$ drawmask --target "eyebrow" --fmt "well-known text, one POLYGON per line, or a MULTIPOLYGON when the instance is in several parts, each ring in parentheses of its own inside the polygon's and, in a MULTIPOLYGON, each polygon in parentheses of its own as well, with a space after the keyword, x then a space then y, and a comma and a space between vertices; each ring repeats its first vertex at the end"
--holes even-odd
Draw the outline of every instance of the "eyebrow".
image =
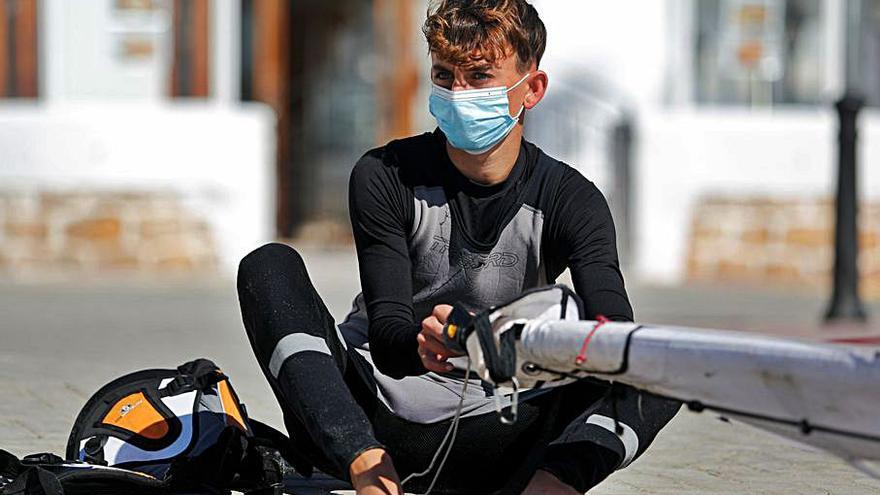
MULTIPOLYGON (((471 72, 478 71, 482 72, 486 72, 495 69, 491 64, 480 64, 478 65, 470 66, 465 68, 466 71, 471 72)), ((432 64, 432 70, 439 71, 441 70, 450 71, 450 69, 446 67, 439 64, 432 64)))

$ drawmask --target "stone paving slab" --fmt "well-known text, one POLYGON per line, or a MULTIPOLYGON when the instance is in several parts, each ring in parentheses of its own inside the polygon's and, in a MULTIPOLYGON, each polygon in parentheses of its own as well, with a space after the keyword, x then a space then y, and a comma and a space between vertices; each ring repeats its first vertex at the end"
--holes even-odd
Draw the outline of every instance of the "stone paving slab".
MULTIPOLYGON (((195 357, 210 357, 225 369, 252 415, 277 427, 281 426, 280 412, 250 350, 241 323, 232 281, 168 285, 115 283, 21 285, 0 282, 0 402, 0 447, 19 455, 42 451, 63 453, 71 422, 88 397, 104 383, 126 372, 153 367, 172 367, 195 357)), ((660 435, 651 449, 641 458, 591 492, 600 495, 661 494, 870 494, 880 492, 880 484, 826 453, 818 452, 740 424, 719 421, 715 415, 681 412, 660 435)), ((823 300, 743 292, 708 291, 704 289, 663 289, 635 286, 630 289, 638 315, 648 321, 742 328, 771 324, 791 329, 805 328, 822 312, 823 300)), ((332 313, 338 317, 346 313, 357 284, 356 262, 349 253, 305 253, 310 270, 332 313)), ((290 480, 290 493, 303 494, 323 493, 302 488, 301 482, 290 480)), ((880 318, 879 307, 871 308, 880 318)))

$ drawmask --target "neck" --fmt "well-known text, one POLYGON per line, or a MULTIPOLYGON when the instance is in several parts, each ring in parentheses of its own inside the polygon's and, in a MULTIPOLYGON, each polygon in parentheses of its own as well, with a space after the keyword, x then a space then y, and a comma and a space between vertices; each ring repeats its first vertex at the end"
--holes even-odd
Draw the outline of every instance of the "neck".
POLYGON ((516 125, 506 137, 498 144, 489 150, 479 155, 473 155, 453 147, 447 142, 446 147, 449 158, 459 172, 472 181, 486 185, 492 185, 502 182, 507 178, 514 166, 519 154, 522 135, 522 125, 516 125))

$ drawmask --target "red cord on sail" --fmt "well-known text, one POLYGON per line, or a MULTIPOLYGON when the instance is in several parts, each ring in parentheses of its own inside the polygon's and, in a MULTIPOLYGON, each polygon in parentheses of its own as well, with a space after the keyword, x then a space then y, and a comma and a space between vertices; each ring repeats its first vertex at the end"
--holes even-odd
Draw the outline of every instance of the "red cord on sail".
POLYGON ((594 334, 600 327, 609 322, 607 318, 602 315, 597 315, 596 322, 594 326, 585 338, 583 343, 577 356, 575 360, 575 364, 579 365, 583 364, 586 360, 586 355, 590 340, 594 334))

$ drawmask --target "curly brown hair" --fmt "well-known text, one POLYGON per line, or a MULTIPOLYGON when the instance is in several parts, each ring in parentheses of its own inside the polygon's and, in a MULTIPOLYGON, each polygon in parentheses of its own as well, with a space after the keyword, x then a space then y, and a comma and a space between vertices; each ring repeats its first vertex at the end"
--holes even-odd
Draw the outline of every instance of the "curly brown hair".
POLYGON ((546 43, 546 29, 534 7, 525 0, 434 0, 428 10, 428 14, 422 30, 428 43, 429 51, 443 59, 464 67, 472 66, 482 61, 492 63, 509 55, 511 51, 517 55, 517 69, 521 72, 527 71, 533 62, 538 65, 543 55, 546 43))

